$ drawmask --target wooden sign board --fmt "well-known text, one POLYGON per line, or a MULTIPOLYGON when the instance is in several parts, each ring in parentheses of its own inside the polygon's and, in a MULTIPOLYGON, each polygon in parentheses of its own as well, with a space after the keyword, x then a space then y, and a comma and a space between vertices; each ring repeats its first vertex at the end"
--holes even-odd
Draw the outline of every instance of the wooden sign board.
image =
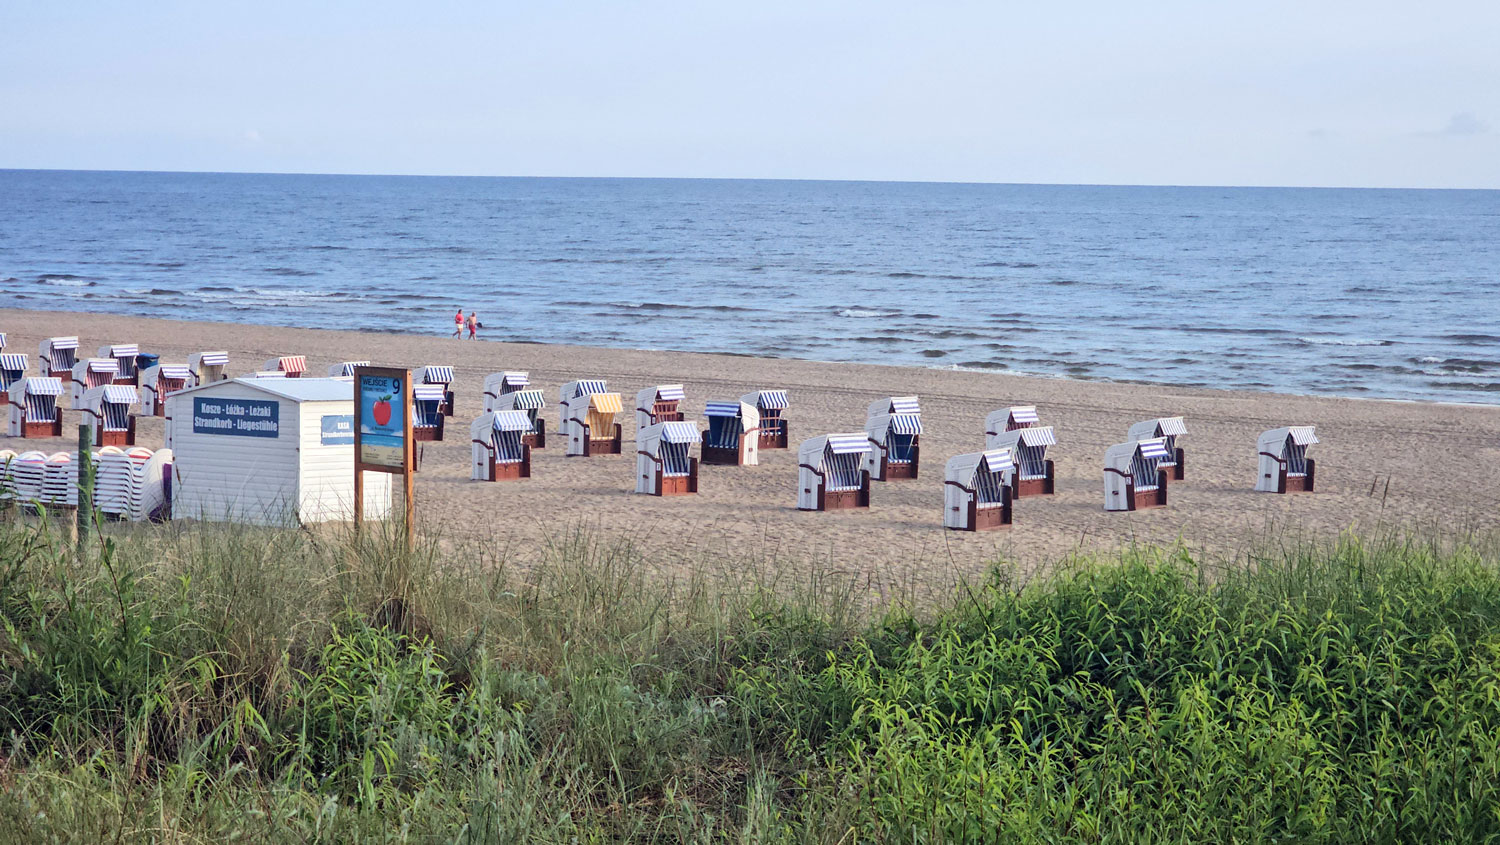
POLYGON ((406 532, 409 547, 414 541, 412 530, 414 513, 413 490, 414 446, 412 431, 412 381, 409 369, 362 366, 354 368, 354 436, 355 462, 354 507, 356 532, 362 523, 364 502, 363 473, 367 471, 393 473, 403 475, 406 532))

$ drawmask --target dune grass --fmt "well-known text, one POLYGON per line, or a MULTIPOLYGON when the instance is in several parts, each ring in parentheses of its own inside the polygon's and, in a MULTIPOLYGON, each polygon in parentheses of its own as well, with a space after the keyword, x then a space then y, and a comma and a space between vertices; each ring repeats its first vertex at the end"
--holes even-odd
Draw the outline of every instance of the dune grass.
POLYGON ((651 571, 629 546, 582 530, 554 540, 541 563, 521 571, 482 549, 447 554, 430 542, 409 553, 396 539, 205 526, 111 526, 81 560, 56 528, 12 512, 0 516, 0 841, 818 842, 1474 841, 1500 833, 1500 570, 1490 543, 1399 538, 1286 549, 1242 567, 1212 569, 1177 550, 1132 549, 1112 560, 1078 562, 1020 587, 1002 564, 946 602, 869 607, 850 581, 812 571, 774 579, 710 568, 671 579, 651 571))

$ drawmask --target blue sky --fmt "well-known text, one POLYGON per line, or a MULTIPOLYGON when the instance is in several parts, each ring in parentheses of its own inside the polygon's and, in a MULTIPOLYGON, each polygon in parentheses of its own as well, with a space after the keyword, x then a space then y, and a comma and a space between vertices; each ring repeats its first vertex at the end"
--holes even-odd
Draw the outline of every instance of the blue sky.
POLYGON ((0 6, 0 167, 514 175, 745 177, 1072 183, 1500 187, 1500 2, 1027 3, 649 2, 642 3, 60 2, 9 0, 0 6))

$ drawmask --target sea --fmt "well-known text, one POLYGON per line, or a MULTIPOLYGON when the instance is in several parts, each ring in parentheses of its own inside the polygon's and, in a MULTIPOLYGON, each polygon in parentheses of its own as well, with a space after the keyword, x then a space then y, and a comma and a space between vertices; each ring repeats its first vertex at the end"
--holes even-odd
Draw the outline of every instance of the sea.
POLYGON ((478 312, 482 339, 711 352, 1276 392, 1500 404, 1500 191, 1170 187, 725 180, 359 176, 0 170, 0 302, 8 306, 388 333, 449 334, 455 309, 478 312))

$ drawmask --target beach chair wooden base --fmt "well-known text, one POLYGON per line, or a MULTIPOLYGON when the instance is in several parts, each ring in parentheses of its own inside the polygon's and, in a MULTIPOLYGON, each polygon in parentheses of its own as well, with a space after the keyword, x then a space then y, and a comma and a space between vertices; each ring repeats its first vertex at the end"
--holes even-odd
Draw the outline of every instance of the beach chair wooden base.
POLYGON ((758 434, 758 448, 762 450, 774 449, 784 450, 789 448, 789 430, 785 420, 774 419, 768 420, 763 418, 761 422, 761 429, 758 434))
POLYGON ((444 429, 443 418, 439 417, 437 426, 414 426, 412 429, 412 437, 414 442, 443 442, 444 429))
POLYGON ((541 449, 545 448, 546 440, 546 434, 544 429, 540 429, 524 435, 522 435, 522 444, 533 449, 541 449))
POLYGON ((492 457, 489 461, 488 481, 495 482, 521 480, 531 478, 531 461, 530 448, 523 444, 523 456, 520 462, 495 462, 492 457))
POLYGON ((1014 491, 1014 496, 1018 498, 1042 495, 1053 495, 1055 491, 1055 467, 1052 459, 1045 462, 1046 471, 1045 478, 1018 479, 1014 491))
POLYGON ((871 481, 868 471, 863 471, 861 487, 855 490, 839 491, 829 491, 820 486, 818 490, 816 511, 829 511, 868 508, 870 504, 870 485, 871 481))
POLYGON ((655 469, 655 487, 657 496, 672 496, 696 494, 698 490, 698 459, 694 458, 690 460, 689 474, 681 476, 664 476, 660 468, 655 469))
POLYGON ((917 479, 919 463, 914 452, 912 461, 908 463, 898 463, 882 459, 880 470, 881 476, 878 480, 884 481, 907 480, 917 479))
POLYGON ((23 421, 21 428, 21 438, 56 438, 62 436, 62 409, 56 409, 54 421, 23 421))
POLYGON ((1173 481, 1180 481, 1185 480, 1185 454, 1184 449, 1179 447, 1175 449, 1175 463, 1171 468, 1171 477, 1173 481))
POLYGON ((95 427, 94 445, 101 448, 109 446, 120 447, 134 446, 136 442, 136 419, 132 416, 129 421, 127 430, 105 430, 101 427, 95 427))
POLYGON ((614 432, 611 438, 604 439, 589 437, 583 440, 583 457, 589 457, 600 455, 622 454, 622 425, 617 422, 614 426, 614 432))
POLYGON ((48 375, 53 378, 59 378, 66 385, 72 382, 72 368, 65 369, 55 369, 50 371, 48 375))
POLYGON ((1168 485, 1170 476, 1167 470, 1158 470, 1158 487, 1153 490, 1149 489, 1137 490, 1132 483, 1127 485, 1127 494, 1130 511, 1161 507, 1165 507, 1168 503, 1168 485))
POLYGON ((455 399, 454 393, 451 389, 445 392, 443 401, 440 403, 439 410, 442 415, 446 417, 454 417, 455 399))
POLYGON ((971 500, 967 507, 966 528, 955 528, 951 530, 978 531, 1008 529, 1012 527, 1013 519, 1013 505, 1007 495, 1007 501, 1000 507, 978 508, 976 503, 971 500))
POLYGON ((110 383, 114 385, 121 385, 125 386, 138 387, 138 375, 130 376, 116 376, 110 383))
POLYGON ((1285 468, 1280 469, 1277 492, 1282 494, 1304 492, 1315 492, 1315 459, 1307 459, 1307 471, 1305 475, 1290 475, 1285 468))

